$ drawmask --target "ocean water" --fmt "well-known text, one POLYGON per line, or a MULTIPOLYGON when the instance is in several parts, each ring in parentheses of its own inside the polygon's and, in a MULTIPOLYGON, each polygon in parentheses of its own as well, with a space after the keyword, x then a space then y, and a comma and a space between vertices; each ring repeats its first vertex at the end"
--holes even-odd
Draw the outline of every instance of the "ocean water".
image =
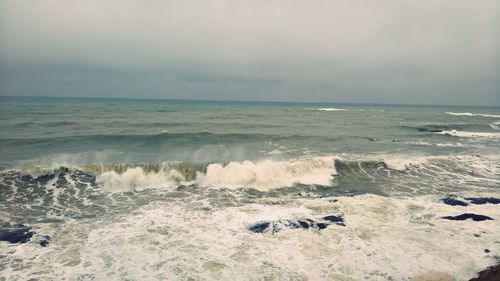
POLYGON ((58 98, 24 98, 0 97, 0 222, 6 225, 22 224, 31 227, 33 237, 26 243, 0 242, 0 280, 417 280, 421 277, 441 276, 446 280, 465 280, 498 261, 500 254, 500 204, 473 204, 473 198, 500 198, 500 108, 480 108, 368 105, 140 100, 58 98), (483 221, 442 219, 465 213, 475 213, 493 218, 483 221), (455 206, 444 204, 443 198, 452 198, 469 205, 455 206), (331 223, 327 216, 341 218, 343 223, 331 223))

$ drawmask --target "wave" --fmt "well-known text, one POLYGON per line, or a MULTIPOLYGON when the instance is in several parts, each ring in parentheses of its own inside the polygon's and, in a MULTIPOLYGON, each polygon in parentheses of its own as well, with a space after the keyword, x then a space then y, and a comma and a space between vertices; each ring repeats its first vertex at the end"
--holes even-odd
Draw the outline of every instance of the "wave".
POLYGON ((390 178, 404 182, 407 176, 427 177, 428 173, 434 174, 437 170, 441 176, 445 173, 456 177, 457 173, 487 179, 495 177, 497 160, 477 156, 471 157, 457 155, 452 156, 402 155, 366 155, 364 156, 350 156, 344 159, 336 156, 327 156, 285 160, 237 161, 222 163, 167 162, 155 164, 125 164, 75 165, 24 168, 0 172, 0 179, 7 182, 14 182, 20 186, 41 186, 55 184, 64 187, 72 181, 95 187, 101 187, 108 192, 125 192, 142 191, 148 189, 171 189, 183 186, 192 186, 202 188, 233 189, 249 188, 264 191, 282 188, 308 186, 333 187, 338 183, 336 179, 343 181, 347 179, 356 181, 356 178, 367 178, 384 181, 390 178))
MULTIPOLYGON (((102 134, 84 135, 56 136, 37 138, 0 138, 0 146, 2 143, 20 145, 26 144, 33 145, 44 145, 48 143, 52 146, 62 145, 74 142, 84 142, 87 144, 115 144, 113 145, 144 144, 151 145, 160 143, 165 144, 172 142, 186 144, 195 143, 199 142, 205 144, 216 144, 225 143, 223 144, 240 143, 243 141, 278 141, 286 139, 307 140, 312 136, 296 134, 278 134, 256 133, 216 133, 206 132, 184 133, 174 133, 164 129, 161 133, 155 134, 102 134)), ((321 137, 325 141, 337 140, 339 137, 321 137)))
POLYGON ((408 144, 416 146, 427 146, 446 147, 465 147, 465 145, 461 143, 457 142, 454 143, 450 142, 436 143, 432 142, 428 142, 420 140, 418 141, 411 141, 407 142, 408 144))
POLYGON ((204 164, 200 163, 178 162, 168 162, 157 164, 114 164, 71 166, 56 166, 19 169, 15 172, 31 175, 26 180, 36 181, 40 180, 46 182, 50 179, 56 178, 60 175, 68 173, 72 174, 76 173, 88 175, 93 174, 92 180, 109 191, 114 192, 140 191, 151 188, 173 188, 179 186, 186 186, 195 185, 200 187, 237 189, 242 188, 251 188, 262 191, 299 185, 315 185, 326 186, 331 185, 333 178, 336 174, 333 157, 315 157, 286 161, 278 161, 270 160, 204 164))
POLYGON ((464 138, 472 138, 476 137, 485 138, 500 138, 500 133, 498 132, 478 132, 464 131, 450 130, 452 131, 447 131, 435 132, 438 134, 464 138))
POLYGON ((336 173, 333 164, 333 159, 328 157, 318 157, 314 158, 289 161, 280 161, 266 160, 258 162, 247 161, 239 162, 231 162, 227 164, 215 163, 193 167, 192 164, 182 163, 175 165, 162 165, 161 169, 155 168, 148 170, 141 167, 128 168, 122 173, 114 171, 105 172, 97 177, 97 181, 103 184, 106 189, 113 191, 139 191, 145 188, 170 188, 182 185, 195 185, 203 187, 226 188, 230 189, 251 188, 261 191, 267 191, 278 188, 289 187, 296 185, 330 185, 333 177, 336 173))
POLYGON ((438 133, 447 130, 465 130, 463 131, 472 130, 491 130, 493 126, 485 124, 472 124, 458 123, 453 124, 429 124, 413 126, 404 125, 399 128, 406 129, 415 130, 421 132, 425 132, 438 133))
POLYGON ((464 112, 460 113, 450 112, 446 112, 446 114, 457 116, 478 116, 483 117, 496 118, 500 118, 500 115, 488 114, 476 113, 464 112))
POLYGON ((346 109, 336 108, 318 108, 314 110, 318 111, 346 111, 346 109))

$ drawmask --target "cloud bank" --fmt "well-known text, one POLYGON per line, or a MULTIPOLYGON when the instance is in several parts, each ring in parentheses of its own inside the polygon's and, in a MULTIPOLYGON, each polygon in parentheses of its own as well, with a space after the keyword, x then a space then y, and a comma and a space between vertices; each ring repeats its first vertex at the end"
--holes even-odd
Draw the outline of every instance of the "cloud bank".
POLYGON ((0 95, 28 95, 213 99, 331 102, 342 102, 500 105, 500 2, 493 0, 477 1, 455 0, 394 1, 385 0, 365 1, 314 0, 310 1, 288 0, 146 0, 116 0, 58 1, 0 0, 0 95))

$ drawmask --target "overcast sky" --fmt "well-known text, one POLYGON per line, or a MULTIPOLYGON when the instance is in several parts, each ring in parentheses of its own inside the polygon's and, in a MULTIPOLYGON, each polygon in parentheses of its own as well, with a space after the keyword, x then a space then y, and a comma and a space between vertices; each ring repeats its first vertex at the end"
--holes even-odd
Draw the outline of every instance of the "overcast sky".
POLYGON ((500 1, 496 0, 348 0, 124 0, 0 0, 0 95, 64 96, 285 101, 490 105, 500 106, 500 1))

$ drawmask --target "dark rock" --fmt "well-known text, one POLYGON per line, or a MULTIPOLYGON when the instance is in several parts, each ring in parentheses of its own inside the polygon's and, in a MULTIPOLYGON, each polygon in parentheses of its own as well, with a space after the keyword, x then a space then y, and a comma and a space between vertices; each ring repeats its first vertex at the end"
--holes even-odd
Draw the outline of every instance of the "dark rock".
POLYGON ((345 226, 343 217, 341 216, 329 215, 324 217, 323 216, 323 220, 325 220, 333 223, 340 226, 345 226))
POLYGON ((43 236, 43 238, 39 240, 38 244, 39 243, 42 247, 44 247, 48 246, 49 242, 50 242, 51 238, 50 236, 43 236))
POLYGON ((262 222, 264 223, 259 223, 254 225, 249 228, 249 230, 255 233, 264 233, 268 228, 270 224, 269 222, 262 222))
POLYGON ((490 250, 488 249, 484 249, 485 254, 486 253, 490 253, 490 250))
POLYGON ((326 229, 327 228, 327 224, 323 223, 318 223, 316 224, 318 228, 318 229, 323 230, 321 229, 326 229))
POLYGON ((307 229, 309 228, 309 224, 307 222, 303 221, 298 221, 298 222, 302 228, 307 229))
POLYGON ((468 280, 470 281, 499 281, 500 279, 500 264, 497 265, 493 266, 492 266, 478 273, 478 277, 468 280))
POLYGON ((320 220, 305 219, 297 220, 283 220, 272 222, 261 222, 254 225, 248 228, 251 231, 255 233, 264 233, 269 232, 273 234, 279 232, 284 228, 297 229, 311 229, 309 228, 320 230, 326 229, 330 225, 335 224, 341 226, 345 226, 342 216, 329 215, 324 217, 320 220))
POLYGON ((491 197, 482 197, 474 198, 470 197, 468 198, 464 198, 469 201, 470 201, 471 204, 488 204, 486 203, 493 204, 500 204, 500 199, 491 197))
POLYGON ((455 199, 451 197, 447 197, 440 200, 447 205, 456 206, 468 206, 468 203, 464 202, 460 200, 455 199))
POLYGON ((12 243, 24 243, 28 242, 33 235, 35 233, 31 231, 31 227, 26 226, 21 224, 11 225, 5 222, 0 222, 0 241, 6 241, 12 243))
POLYGON ((465 213, 460 215, 454 216, 448 216, 442 217, 443 219, 452 220, 460 220, 462 221, 467 219, 471 219, 474 221, 478 221, 493 220, 493 219, 487 216, 470 213, 465 213))
POLYGON ((479 234, 472 234, 476 237, 481 237, 481 235, 479 234))

